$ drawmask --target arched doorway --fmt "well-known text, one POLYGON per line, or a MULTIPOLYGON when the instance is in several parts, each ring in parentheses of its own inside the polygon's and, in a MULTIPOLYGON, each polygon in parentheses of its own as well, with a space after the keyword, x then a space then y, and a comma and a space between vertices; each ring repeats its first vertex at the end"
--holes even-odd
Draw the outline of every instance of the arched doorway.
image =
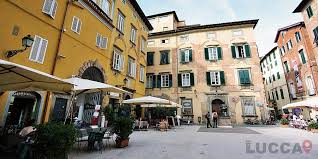
POLYGON ((217 112, 219 116, 223 117, 227 117, 228 115, 228 108, 226 104, 222 100, 218 99, 214 99, 212 102, 212 111, 216 111, 217 112))
POLYGON ((32 124, 29 122, 36 122, 38 118, 39 114, 40 104, 41 106, 41 99, 42 101, 41 95, 36 92, 31 92, 17 91, 19 92, 14 92, 10 98, 10 103, 5 123, 6 127, 8 127, 12 126, 16 128, 21 128, 25 126, 27 124, 32 124))

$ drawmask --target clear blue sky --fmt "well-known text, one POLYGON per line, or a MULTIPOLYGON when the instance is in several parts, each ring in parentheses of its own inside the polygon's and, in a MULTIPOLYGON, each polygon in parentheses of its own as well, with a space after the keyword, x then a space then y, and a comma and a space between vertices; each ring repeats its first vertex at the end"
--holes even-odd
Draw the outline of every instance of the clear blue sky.
POLYGON ((275 36, 278 29, 296 22, 302 21, 301 15, 292 13, 292 12, 302 0, 137 0, 146 15, 157 14, 157 13, 175 10, 177 12, 179 19, 186 20, 186 24, 209 24, 233 21, 255 19, 260 19, 255 31, 260 54, 261 55, 265 54, 275 46, 274 41, 275 36))

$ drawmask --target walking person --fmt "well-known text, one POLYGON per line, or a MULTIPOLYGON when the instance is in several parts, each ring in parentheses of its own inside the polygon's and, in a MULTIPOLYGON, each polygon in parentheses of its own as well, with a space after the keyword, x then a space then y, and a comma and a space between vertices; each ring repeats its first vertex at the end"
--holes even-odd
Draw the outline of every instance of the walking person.
POLYGON ((207 120, 207 128, 212 127, 211 120, 211 116, 209 112, 205 115, 205 117, 207 120))
POLYGON ((218 126, 218 114, 215 110, 212 112, 213 124, 213 128, 217 128, 218 126))

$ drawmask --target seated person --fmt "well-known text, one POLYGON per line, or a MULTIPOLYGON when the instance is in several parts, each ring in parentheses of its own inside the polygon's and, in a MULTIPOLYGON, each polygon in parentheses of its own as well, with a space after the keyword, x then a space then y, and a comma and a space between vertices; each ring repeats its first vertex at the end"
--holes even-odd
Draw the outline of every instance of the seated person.
POLYGON ((25 125, 25 126, 19 133, 20 137, 24 137, 23 138, 25 137, 32 132, 36 131, 36 129, 33 125, 35 124, 35 120, 34 119, 30 119, 32 120, 26 122, 25 125))

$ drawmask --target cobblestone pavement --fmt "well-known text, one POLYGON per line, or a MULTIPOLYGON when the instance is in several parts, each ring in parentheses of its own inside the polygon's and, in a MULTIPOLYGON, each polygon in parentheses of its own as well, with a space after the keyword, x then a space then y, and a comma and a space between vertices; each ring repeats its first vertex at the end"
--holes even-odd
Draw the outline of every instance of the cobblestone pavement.
POLYGON ((269 127, 237 128, 230 128, 208 129, 198 126, 184 126, 166 132, 152 131, 154 130, 134 132, 131 136, 130 144, 128 148, 121 149, 111 148, 113 149, 106 148, 103 152, 97 151, 88 153, 84 151, 75 151, 70 154, 70 158, 75 159, 138 159, 222 159, 270 159, 317 159, 318 153, 318 134, 314 134, 306 131, 289 128, 269 127), (311 140, 313 149, 307 154, 302 147, 304 140, 311 140), (264 142, 267 146, 265 153, 251 153, 256 150, 256 148, 257 143, 261 143, 261 148, 264 142), (276 143, 277 147, 278 152, 274 152, 270 153, 268 148, 270 143, 276 143), (290 150, 290 153, 283 153, 280 149, 281 145, 285 146, 283 150, 290 150), (250 148, 246 148, 248 144, 250 148), (296 149, 300 147, 302 149, 296 149))

